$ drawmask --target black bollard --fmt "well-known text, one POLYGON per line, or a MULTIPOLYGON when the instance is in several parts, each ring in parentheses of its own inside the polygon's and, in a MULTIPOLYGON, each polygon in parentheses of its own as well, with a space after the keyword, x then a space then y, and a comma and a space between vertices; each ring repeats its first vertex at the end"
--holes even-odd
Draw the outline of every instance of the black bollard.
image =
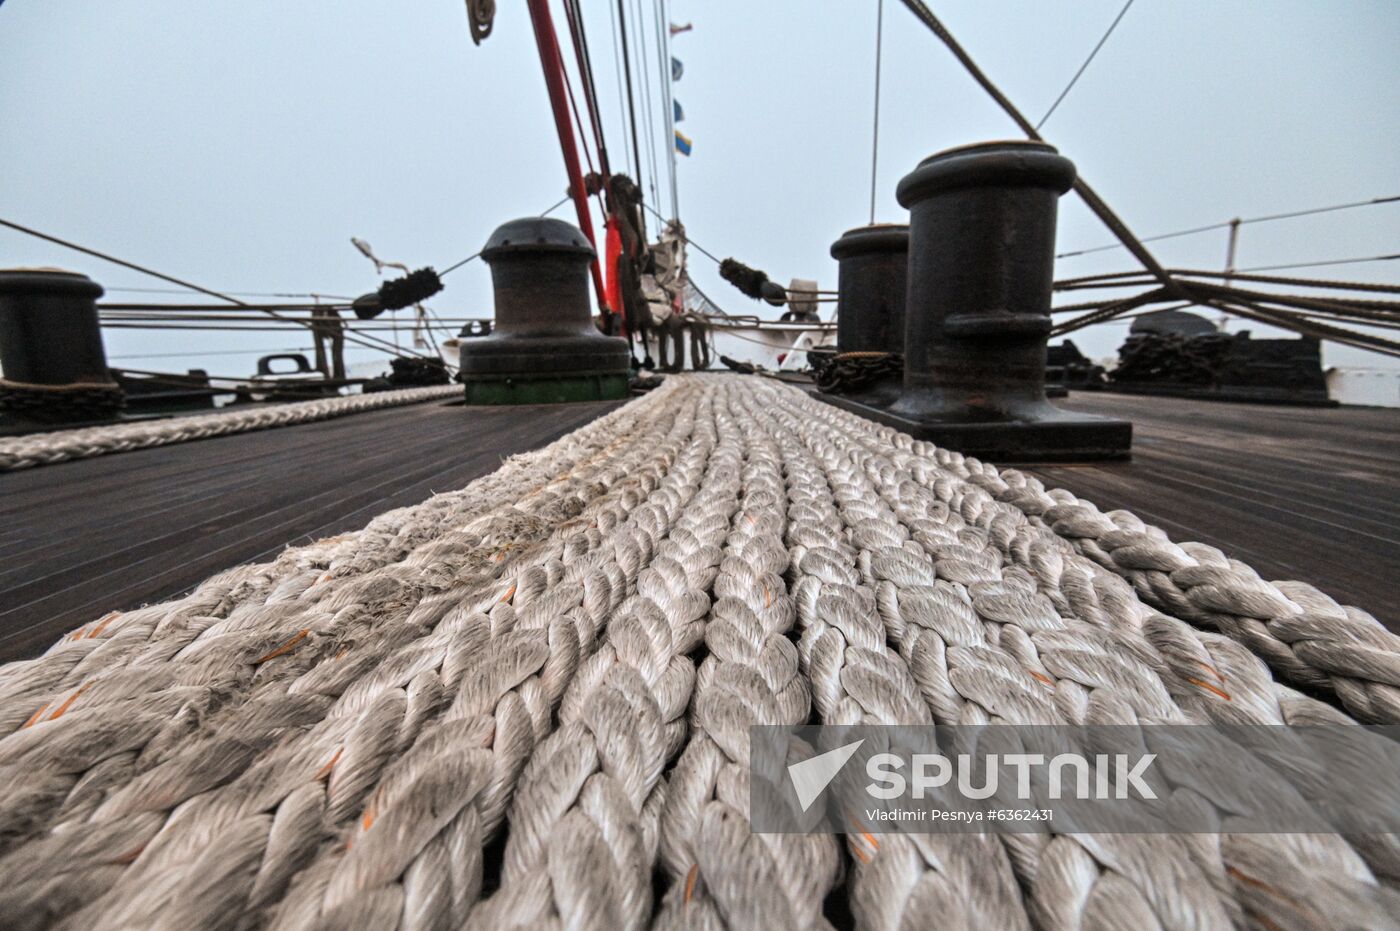
POLYGON ((918 438, 991 461, 1078 460, 1126 457, 1131 443, 1131 423, 1064 411, 1046 401, 1045 373, 1058 198, 1072 187, 1075 166, 1043 142, 995 142, 953 149, 929 157, 899 183, 896 195, 911 214, 903 392, 887 409, 867 414, 918 438))
POLYGON ((831 256, 839 261, 837 335, 839 358, 835 361, 834 382, 820 397, 839 406, 860 412, 858 405, 886 406, 899 397, 903 379, 897 357, 904 352, 905 312, 909 227, 902 224, 877 224, 848 230, 831 247, 831 256))
POLYGON ((592 321, 588 269, 595 253, 581 232, 567 222, 550 218, 524 218, 501 225, 491 236, 481 255, 491 268, 495 297, 495 325, 490 335, 463 341, 459 355, 468 404, 524 404, 615 399, 628 396, 630 357, 625 339, 603 336, 592 321))
POLYGON ((123 405, 123 392, 111 376, 105 355, 96 302, 104 289, 83 274, 48 268, 0 270, 0 398, 0 409, 8 432, 22 432, 27 425, 97 423, 115 419, 123 405))

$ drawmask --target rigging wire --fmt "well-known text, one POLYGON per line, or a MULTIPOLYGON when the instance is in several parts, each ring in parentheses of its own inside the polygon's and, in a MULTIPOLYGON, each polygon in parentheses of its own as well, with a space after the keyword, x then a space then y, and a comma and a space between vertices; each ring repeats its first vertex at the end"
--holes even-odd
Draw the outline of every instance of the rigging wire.
MULTIPOLYGON (((604 195, 611 172, 603 130, 590 53, 580 6, 577 0, 563 0, 580 84, 598 157, 597 177, 603 182, 594 193, 600 214, 606 223, 608 210, 604 195)), ((572 87, 565 68, 565 81, 574 111, 575 121, 579 123, 579 140, 589 157, 587 136, 579 116, 572 87)), ((592 159, 590 155, 588 162, 592 173, 592 159)))
POLYGON ((149 311, 172 312, 198 312, 202 311, 229 314, 252 314, 261 313, 267 310, 282 311, 347 310, 352 305, 346 304, 262 304, 250 306, 242 306, 206 303, 202 304, 184 303, 117 303, 101 302, 96 305, 101 312, 142 312, 149 311))
POLYGON ((870 206, 870 224, 873 225, 875 221, 877 184, 879 128, 883 39, 883 0, 877 0, 877 26, 874 91, 871 183, 870 206))
MULTIPOLYGON (((1045 142, 1022 113, 992 81, 922 0, 902 0, 903 5, 913 13, 955 57, 973 79, 1033 142, 1045 142)), ((1153 255, 1133 233, 1127 225, 1091 187, 1082 175, 1076 177, 1072 187, 1088 207, 1123 244, 1136 259, 1166 287, 1175 292, 1180 289, 1153 255)))
POLYGON ((314 352, 312 348, 302 347, 291 347, 289 348, 275 348, 236 350, 226 350, 162 353, 145 353, 113 355, 107 357, 109 361, 120 361, 130 359, 148 359, 248 355, 259 355, 289 353, 305 353, 314 352))
MULTIPOLYGON (((100 320, 106 321, 137 322, 141 321, 164 322, 230 322, 240 324, 255 324, 266 325, 276 322, 264 318, 202 312, 189 312, 176 308, 177 313, 165 313, 158 306, 137 311, 125 310, 114 311, 100 306, 100 320)), ((433 314, 439 321, 466 322, 487 319, 482 317, 453 316, 443 317, 432 310, 433 314)), ((377 324, 368 327, 362 322, 348 324, 342 320, 340 326, 349 325, 352 330, 363 328, 374 329, 388 324, 377 324)), ((334 318, 319 318, 323 324, 335 325, 334 318)), ((287 326, 295 326, 294 322, 288 321, 287 326)), ((237 308, 213 308, 216 310, 237 308)), ((425 306, 425 310, 432 309, 425 306)))
MULTIPOLYGON (((155 320, 116 320, 102 320, 101 325, 105 328, 130 329, 176 330, 219 332, 289 332, 287 327, 277 326, 274 320, 259 321, 255 323, 221 324, 216 322, 202 323, 198 321, 185 322, 177 320, 170 322, 155 320)), ((347 341, 353 341, 351 334, 363 335, 370 332, 393 332, 392 325, 361 326, 355 327, 345 327, 341 332, 345 333, 347 341)), ((364 344, 364 348, 379 350, 377 346, 364 344)), ((419 354, 419 358, 432 358, 432 356, 419 354)), ((366 336, 365 339, 378 339, 366 336)))
POLYGON ((610 38, 612 43, 614 72, 616 81, 619 119, 622 123, 624 132, 624 168, 630 176, 635 177, 632 154, 625 142, 625 134, 628 127, 626 97, 623 84, 621 55, 619 50, 617 16, 617 12, 612 3, 605 4, 609 12, 610 24, 610 38))
POLYGON ((636 27, 634 31, 634 40, 640 49, 639 56, 641 62, 642 108, 645 133, 648 144, 646 149, 649 172, 648 179, 653 201, 660 201, 657 189, 658 172, 655 148, 655 129, 653 117, 653 97, 651 89, 650 59, 647 53, 647 43, 645 39, 645 18, 641 0, 634 0, 634 8, 636 27))
MULTIPOLYGON (((1387 293, 1400 293, 1400 285, 1287 276, 1272 276, 1248 274, 1238 269, 1231 272, 1174 268, 1169 270, 1173 275, 1212 278, 1228 278, 1234 280, 1286 285, 1295 287, 1387 293)), ((1143 273, 1139 271, 1130 271, 1059 280, 1053 283, 1056 291, 1109 286, 1110 282, 1138 279, 1135 283, 1142 284, 1143 273)), ((1349 260, 1359 262, 1392 259, 1396 256, 1381 256, 1374 259, 1363 259, 1349 260)))
POLYGON ((1083 63, 1041 119, 1034 125, 1037 132, 1045 124, 1075 85, 1102 48, 1119 24, 1135 0, 1128 0, 1083 63))
MULTIPOLYGON (((235 305, 246 307, 252 306, 236 298, 113 256, 39 231, 0 217, 0 225, 100 259, 200 293, 208 295, 235 305)), ((418 356, 422 355, 411 350, 405 351, 385 340, 367 335, 366 339, 382 345, 382 350, 398 355, 408 354, 418 356)), ((304 321, 281 317, 274 311, 262 311, 275 319, 290 320, 311 330, 317 325, 308 320, 304 321)), ((366 343, 371 348, 381 348, 366 343)))
MULTIPOLYGON (((717 264, 723 261, 691 238, 688 232, 682 230, 681 234, 687 245, 692 246, 702 254, 717 264)), ((642 206, 649 211, 659 220, 664 224, 667 219, 651 205, 643 202, 642 206)))
MULTIPOLYGON (((617 17, 627 94, 627 123, 630 131, 636 175, 635 179, 639 190, 643 187, 642 173, 643 169, 638 139, 638 130, 635 106, 628 32, 626 26, 626 15, 624 7, 624 0, 617 0, 617 17)), ((645 222, 641 233, 645 239, 645 222)))
POLYGON ((589 174, 596 174, 592 150, 589 145, 589 129, 581 117, 577 104, 572 82, 569 78, 565 69, 563 82, 566 90, 574 123, 577 127, 578 137, 583 151, 589 174))
MULTIPOLYGON (((590 131, 594 132, 594 146, 601 154, 602 146, 601 137, 596 135, 596 120, 586 125, 580 114, 573 85, 564 62, 562 52, 558 56, 559 67, 562 80, 572 114, 573 124, 576 128, 579 147, 582 148, 587 168, 584 178, 598 175, 598 170, 594 164, 593 150, 589 144, 590 131)), ((592 106, 588 99, 587 80, 583 72, 584 55, 579 46, 578 36, 572 18, 572 5, 569 0, 565 0, 564 6, 581 86, 585 96, 585 103, 590 109, 590 118, 593 118, 592 106)), ((601 192, 598 192, 599 203, 605 216, 606 208, 602 205, 601 192)), ((585 190, 583 201, 587 202, 587 194, 585 190)))
MULTIPOLYGON (((457 269, 480 257, 482 251, 479 251, 449 266, 443 271, 438 273, 438 277, 440 278, 457 269)), ((566 194, 563 198, 541 213, 537 215, 542 218, 547 217, 560 207, 571 201, 571 194, 566 194)))
POLYGON ((1355 258, 1312 262, 1292 263, 1244 268, 1237 270, 1243 272, 1253 272, 1277 270, 1355 264, 1384 261, 1400 260, 1400 254, 1392 254, 1361 258, 1355 258))
MULTIPOLYGON (((438 274, 439 279, 451 272, 467 264, 480 256, 482 252, 477 252, 457 262, 438 274)), ((565 198, 566 202, 569 198, 565 198)))
MULTIPOLYGON (((1074 180, 1073 188, 1087 205, 1162 287, 1159 292, 1170 299, 1190 299, 1225 312, 1279 325, 1321 339, 1334 339, 1388 353, 1400 354, 1400 343, 1369 336, 1326 325, 1301 321, 1284 312, 1260 307, 1248 293, 1229 287, 1209 289, 1201 283, 1192 283, 1189 290, 1195 292, 1213 291, 1219 295, 1194 298, 1183 283, 1171 275, 1081 175, 1074 180)), ((979 67, 922 0, 902 0, 903 4, 948 48, 978 85, 986 92, 1032 141, 1043 142, 1043 138, 1019 110, 979 67)), ((1106 308, 1105 313, 1124 312, 1143 299, 1139 295, 1106 308)), ((1276 295, 1264 295, 1267 300, 1277 303, 1297 302, 1292 297, 1285 301, 1276 295)))
MULTIPOLYGON (((319 298, 334 300, 353 301, 353 297, 342 295, 308 292, 256 292, 224 291, 221 293, 241 297, 319 298)), ((152 288, 130 287, 116 287, 103 285, 104 291, 109 292, 134 293, 145 293, 188 294, 188 288, 152 288)))
POLYGON ((566 5, 570 14, 571 33, 575 47, 575 54, 584 88, 585 98, 593 126, 594 137, 599 151, 600 170, 605 178, 611 175, 611 170, 591 54, 587 38, 586 27, 580 0, 570 0, 566 5))
MULTIPOLYGON (((1378 197, 1367 200, 1337 204, 1321 207, 1239 219, 1237 224, 1244 225, 1288 219, 1332 212, 1368 206, 1381 205, 1400 201, 1400 195, 1394 196, 1378 197)), ((1199 233, 1230 228, 1236 221, 1231 220, 1142 238, 1140 242, 1151 242, 1191 235, 1199 233)), ((1059 253, 1056 258, 1074 257, 1122 248, 1122 243, 1114 243, 1090 248, 1059 253)))

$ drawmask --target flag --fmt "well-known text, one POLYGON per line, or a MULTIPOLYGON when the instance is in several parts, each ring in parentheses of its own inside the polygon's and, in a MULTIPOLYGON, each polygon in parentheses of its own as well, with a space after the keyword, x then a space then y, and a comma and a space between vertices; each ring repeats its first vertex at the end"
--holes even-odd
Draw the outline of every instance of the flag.
POLYGON ((690 31, 694 28, 692 23, 687 23, 679 26, 673 23, 672 22, 669 26, 669 31, 671 36, 675 36, 682 33, 690 31))
POLYGON ((684 112, 682 107, 679 102, 673 99, 673 122, 678 123, 684 120, 684 112))
POLYGON ((683 72, 683 63, 678 59, 673 56, 671 59, 671 73, 673 82, 681 79, 683 72))
POLYGON ((674 133, 675 141, 675 147, 678 152, 687 157, 691 155, 692 145, 692 140, 677 129, 674 133))

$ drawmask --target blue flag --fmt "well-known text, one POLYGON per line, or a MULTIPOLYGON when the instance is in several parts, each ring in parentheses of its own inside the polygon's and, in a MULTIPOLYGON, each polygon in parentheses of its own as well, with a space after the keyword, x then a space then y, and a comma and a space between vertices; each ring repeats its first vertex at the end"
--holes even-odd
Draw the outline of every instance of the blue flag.
POLYGON ((673 122, 678 123, 684 120, 684 112, 679 102, 673 99, 673 122))
POLYGON ((674 133, 675 141, 675 147, 678 152, 687 157, 691 155, 692 145, 692 140, 676 129, 674 133))
POLYGON ((681 79, 684 70, 682 62, 678 59, 672 56, 671 61, 671 72, 673 81, 677 81, 681 79))

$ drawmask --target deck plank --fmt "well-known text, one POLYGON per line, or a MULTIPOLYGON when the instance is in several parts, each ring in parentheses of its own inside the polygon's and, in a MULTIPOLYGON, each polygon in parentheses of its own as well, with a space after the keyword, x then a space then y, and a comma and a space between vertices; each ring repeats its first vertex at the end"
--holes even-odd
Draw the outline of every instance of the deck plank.
POLYGON ((1297 579, 1309 582, 1341 602, 1362 607, 1398 633, 1395 572, 1400 562, 1400 410, 1357 408, 1308 408, 1085 393, 1076 393, 1061 405, 1079 411, 1129 419, 1135 423, 1132 462, 1028 467, 1048 485, 1062 487, 1106 510, 1122 507, 1163 528, 1176 542, 1195 541, 1210 544, 1252 566, 1268 580, 1297 579))
MULTIPOLYGON (((463 485, 497 467, 503 457, 545 444, 617 405, 594 404, 502 409, 427 404, 56 465, 0 476, 0 661, 35 655, 63 633, 110 610, 125 610, 185 592, 213 573, 244 562, 272 558, 282 547, 357 528, 378 514, 463 485)), ((1136 423, 1132 462, 1028 467, 1048 484, 1066 488, 1106 509, 1125 508, 1164 528, 1174 540, 1207 542, 1252 565, 1267 578, 1307 580, 1342 602, 1366 608, 1396 631, 1394 571, 1400 552, 1400 410, 1294 408, 1079 393, 1063 403, 1076 410, 1124 417, 1136 423)))
POLYGON ((360 527, 381 512, 422 501, 437 492, 455 489, 497 468, 504 457, 544 445, 616 407, 619 402, 505 409, 429 404, 383 410, 289 428, 254 432, 42 467, 0 476, 0 523, 9 531, 0 542, 0 661, 35 656, 65 632, 111 610, 126 610, 186 592, 210 575, 245 562, 271 558, 282 548, 360 527))

